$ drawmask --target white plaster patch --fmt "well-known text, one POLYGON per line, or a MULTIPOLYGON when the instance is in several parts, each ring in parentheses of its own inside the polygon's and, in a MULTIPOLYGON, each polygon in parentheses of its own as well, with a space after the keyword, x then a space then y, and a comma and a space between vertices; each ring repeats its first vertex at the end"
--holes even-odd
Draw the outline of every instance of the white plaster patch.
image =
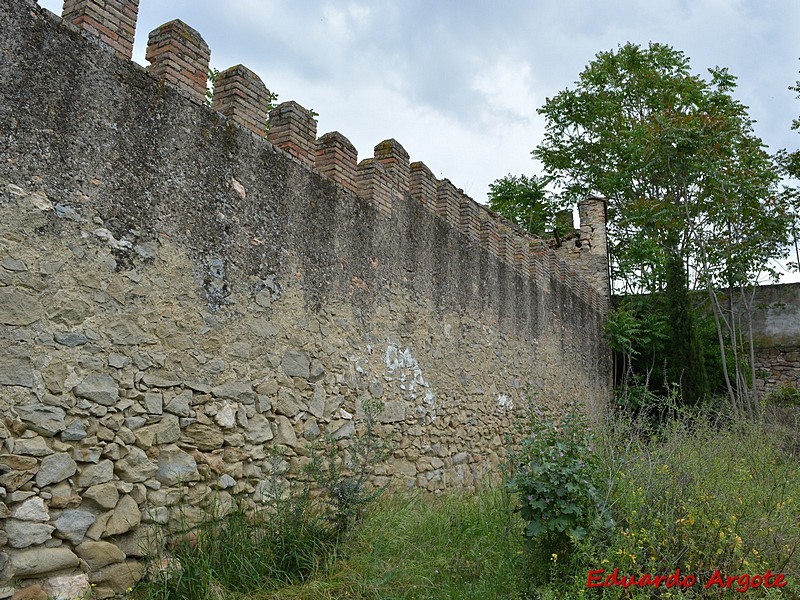
POLYGON ((513 410, 514 407, 513 400, 505 394, 500 394, 497 399, 497 407, 501 412, 513 410))
POLYGON ((417 413, 421 415, 427 414, 433 419, 436 415, 435 396, 425 378, 420 365, 409 348, 402 350, 392 342, 388 342, 385 354, 385 378, 387 382, 397 381, 403 396, 408 399, 415 400, 422 394, 421 404, 417 408, 417 413))

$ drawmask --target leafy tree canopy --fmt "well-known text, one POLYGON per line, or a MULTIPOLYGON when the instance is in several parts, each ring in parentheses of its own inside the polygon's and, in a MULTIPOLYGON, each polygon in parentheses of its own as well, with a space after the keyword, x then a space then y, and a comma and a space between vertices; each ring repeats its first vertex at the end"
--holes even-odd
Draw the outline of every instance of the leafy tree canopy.
POLYGON ((695 282, 728 285, 746 282, 772 259, 783 255, 790 227, 777 187, 778 174, 760 139, 755 136, 746 107, 733 97, 736 79, 723 68, 709 69, 709 81, 691 73, 687 56, 667 45, 652 43, 646 48, 629 43, 613 51, 600 53, 581 74, 574 89, 567 89, 548 101, 539 111, 546 119, 545 140, 532 152, 561 190, 564 199, 572 203, 590 195, 604 196, 609 203, 609 236, 612 277, 626 291, 657 291, 667 288, 677 258, 685 267, 686 286, 691 274, 695 282))
POLYGON ((559 212, 564 208, 560 200, 545 188, 550 182, 550 178, 534 176, 528 177, 524 175, 516 176, 509 174, 489 185, 489 204, 490 208, 531 234, 540 237, 545 237, 554 233, 558 235, 565 233, 564 229, 572 229, 571 212, 568 225, 561 223, 559 212))

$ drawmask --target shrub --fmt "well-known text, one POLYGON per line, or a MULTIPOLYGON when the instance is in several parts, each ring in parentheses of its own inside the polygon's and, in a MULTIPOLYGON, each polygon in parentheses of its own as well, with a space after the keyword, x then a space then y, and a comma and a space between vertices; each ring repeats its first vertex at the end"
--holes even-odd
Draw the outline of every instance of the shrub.
POLYGON ((586 536, 588 531, 600 525, 600 497, 597 484, 599 474, 593 448, 593 434, 584 416, 575 411, 573 405, 561 419, 539 406, 532 407, 527 433, 511 459, 513 471, 507 483, 508 488, 517 496, 519 511, 526 524, 524 536, 532 542, 533 560, 540 563, 550 561, 566 565, 566 557, 578 542, 586 536))
POLYGON ((376 499, 382 492, 382 488, 369 488, 368 484, 369 478, 373 475, 375 466, 387 458, 389 454, 388 444, 376 433, 377 418, 383 407, 379 400, 367 399, 360 404, 363 415, 363 430, 360 436, 353 438, 346 452, 342 451, 337 440, 328 436, 315 446, 311 459, 306 468, 307 473, 316 486, 321 489, 328 503, 329 517, 339 535, 349 530, 360 518, 365 507, 376 499))

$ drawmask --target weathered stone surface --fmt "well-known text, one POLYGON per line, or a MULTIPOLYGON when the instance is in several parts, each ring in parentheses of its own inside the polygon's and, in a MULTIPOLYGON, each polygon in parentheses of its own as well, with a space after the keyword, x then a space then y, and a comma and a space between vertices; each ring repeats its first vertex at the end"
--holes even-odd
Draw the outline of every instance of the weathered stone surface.
POLYGON ((73 441, 79 441, 83 439, 88 435, 87 432, 85 423, 79 419, 75 419, 62 431, 60 436, 62 441, 66 442, 73 441))
POLYGON ((125 533, 138 526, 141 520, 141 514, 138 506, 135 500, 129 495, 125 495, 121 499, 113 511, 107 523, 103 537, 118 535, 125 533))
POLYGON ((57 324, 69 327, 79 325, 84 322, 92 312, 91 306, 83 300, 80 296, 71 294, 66 294, 61 296, 52 304, 48 307, 47 314, 48 318, 57 324))
POLYGON ((152 425, 142 427, 134 432, 137 445, 146 449, 156 445, 173 443, 181 439, 181 431, 179 419, 176 415, 164 414, 160 421, 152 425))
POLYGON ((108 365, 114 368, 118 369, 122 369, 128 365, 131 361, 124 355, 115 353, 111 353, 108 357, 108 365))
POLYGON ((38 403, 16 407, 16 411, 19 417, 29 428, 46 437, 51 437, 65 429, 65 418, 66 414, 64 410, 58 407, 38 403))
POLYGON ((42 487, 60 482, 76 473, 77 469, 77 464, 68 453, 58 453, 47 456, 42 459, 40 467, 36 477, 36 482, 37 486, 42 487))
POLYGON ((13 326, 21 326, 28 325, 38 320, 42 317, 43 313, 42 307, 37 296, 17 289, 14 287, 10 286, 8 287, 0 287, 0 323, 13 326))
POLYGON ((147 371, 142 378, 143 383, 149 387, 168 388, 178 386, 181 384, 181 379, 172 373, 161 371, 147 371))
POLYGON ((133 587, 143 576, 145 567, 142 563, 134 560, 127 560, 127 561, 110 565, 90 574, 90 581, 99 588, 104 587, 108 587, 116 594, 125 594, 129 588, 133 587))
POLYGON ((377 416, 378 421, 382 423, 392 423, 405 421, 406 413, 407 403, 401 399, 383 402, 383 409, 377 416))
POLYGON ((214 417, 215 422, 221 427, 226 428, 233 428, 236 424, 236 411, 233 405, 225 402, 219 409, 214 417))
POLYGON ((5 256, 1 262, 0 260, 0 266, 5 269, 10 271, 19 272, 23 272, 28 270, 27 266, 24 261, 14 258, 10 256, 5 256))
POLYGON ((231 476, 227 474, 223 474, 218 481, 218 485, 220 489, 228 489, 234 487, 236 484, 236 480, 231 477, 231 476))
POLYGON ((50 600, 50 597, 43 587, 34 584, 23 588, 12 595, 10 600, 50 600))
POLYGON ((111 376, 104 374, 92 374, 88 376, 77 386, 73 390, 76 396, 84 398, 105 406, 112 406, 118 402, 119 398, 119 389, 117 383, 111 376))
POLYGON ((107 459, 96 464, 92 464, 82 467, 78 481, 78 486, 82 488, 86 488, 111 481, 113 477, 114 466, 112 461, 107 459))
POLYGON ((55 548, 39 548, 17 552, 11 554, 11 563, 17 577, 31 577, 79 566, 80 560, 69 548, 57 547, 55 548))
POLYGON ((459 465, 466 464, 469 459, 469 455, 465 452, 460 452, 455 454, 452 459, 453 465, 459 465))
POLYGON ((32 388, 34 384, 33 371, 33 365, 30 358, 24 350, 13 348, 4 348, 0 347, 0 385, 13 386, 18 386, 32 388))
POLYGON ((48 578, 44 583, 42 588, 47 594, 49 599, 66 600, 80 599, 88 597, 91 587, 87 573, 72 575, 62 575, 48 578))
POLYGON ((119 493, 116 487, 111 481, 88 488, 83 494, 84 499, 94 502, 100 507, 107 510, 113 509, 117 504, 119 500, 119 493))
POLYGON ((158 468, 155 462, 147 456, 146 452, 137 446, 128 447, 128 453, 126 457, 116 462, 115 470, 118 476, 124 481, 133 483, 146 481, 156 475, 158 468))
POLYGON ((187 390, 170 399, 166 406, 164 408, 165 411, 180 417, 190 417, 192 414, 191 404, 193 397, 191 390, 187 390))
POLYGON ((5 523, 5 531, 8 537, 8 545, 13 548, 21 549, 42 544, 51 538, 51 534, 55 528, 50 525, 28 521, 23 521, 15 519, 8 519, 5 523))
POLYGON ((85 541, 79 545, 75 549, 76 554, 85 561, 91 570, 95 571, 108 565, 121 562, 126 559, 125 553, 112 543, 104 541, 85 541))
POLYGON ((113 343, 117 345, 140 345, 148 342, 148 336, 143 330, 134 323, 129 320, 121 320, 108 325, 105 329, 106 334, 110 337, 113 343))
POLYGON ((335 429, 331 435, 333 439, 339 439, 352 437, 355 433, 355 425, 352 420, 348 420, 335 429))
POLYGON ((274 443, 294 447, 297 443, 297 438, 293 426, 287 417, 278 414, 275 419, 276 429, 274 443))
POLYGON ((288 388, 281 388, 278 392, 278 397, 274 404, 274 409, 275 413, 291 418, 295 417, 299 412, 306 410, 306 407, 302 400, 295 391, 288 388))
POLYGON ((308 440, 314 440, 320 435, 321 431, 317 422, 313 417, 307 421, 306 425, 303 430, 303 437, 308 440))
POLYGON ((326 398, 326 392, 324 386, 320 384, 314 385, 314 390, 311 401, 308 406, 308 410, 315 418, 324 418, 326 398))
POLYGON ((56 332, 53 337, 57 343, 68 347, 77 347, 86 344, 88 340, 86 336, 83 332, 56 332))
POLYGON ((244 434, 247 441, 256 444, 260 444, 270 440, 273 438, 273 434, 270 423, 264 415, 260 414, 257 414, 248 419, 247 427, 244 434))
POLYGON ((149 414, 159 415, 163 413, 163 394, 160 392, 147 392, 144 396, 144 408, 149 414))
POLYGON ((54 452, 48 446, 44 438, 40 436, 36 436, 31 438, 21 438, 14 441, 14 453, 19 454, 40 457, 46 456, 54 452))
POLYGON ((227 382, 215 387, 211 388, 211 394, 218 398, 234 400, 246 404, 254 404, 256 395, 252 388, 251 382, 227 382))
POLYGON ((160 525, 142 523, 137 529, 127 534, 119 536, 114 539, 114 544, 129 558, 136 557, 153 556, 164 550, 162 545, 160 545, 164 538, 163 533, 163 527, 160 525))
POLYGON ((82 502, 81 497, 77 494, 68 494, 53 495, 48 506, 52 509, 78 508, 82 502))
POLYGON ((170 445, 161 449, 158 460, 158 470, 156 477, 159 481, 166 485, 173 485, 180 482, 185 483, 193 481, 198 481, 200 477, 195 459, 189 454, 174 445, 170 445))
POLYGON ((98 464, 102 455, 103 448, 99 446, 91 446, 89 447, 84 447, 74 448, 72 454, 74 459, 78 462, 93 463, 98 464))
POLYGON ((59 537, 69 541, 73 544, 77 544, 81 542, 90 526, 96 521, 96 516, 86 511, 70 509, 64 511, 55 522, 59 537))
POLYGON ((404 459, 394 459, 389 462, 389 464, 394 473, 400 475, 410 477, 416 477, 417 473, 417 470, 414 464, 404 459))
POLYGON ((217 427, 199 423, 195 423, 188 426, 183 432, 183 436, 182 441, 195 446, 202 451, 211 451, 222 447, 224 439, 223 432, 217 427))
POLYGON ((24 521, 41 522, 47 522, 49 519, 49 513, 43 499, 38 496, 33 496, 26 500, 12 511, 13 518, 24 521))
POLYGON ((290 377, 299 377, 307 379, 310 377, 310 360, 308 354, 299 348, 288 347, 285 352, 282 359, 281 364, 285 374, 290 377))
POLYGON ((45 367, 41 371, 42 377, 46 387, 52 394, 61 394, 64 390, 64 383, 68 376, 67 365, 63 362, 57 359, 52 361, 45 367))
POLYGON ((12 492, 20 488, 33 478, 37 471, 32 469, 31 470, 13 471, 0 475, 0 487, 4 488, 7 492, 12 492))
POLYGON ((111 511, 98 515, 96 520, 89 528, 86 533, 86 539, 94 541, 99 541, 105 532, 106 525, 111 516, 111 511))
POLYGON ((39 463, 37 459, 31 456, 12 454, 2 454, 0 457, 0 467, 3 471, 14 470, 27 470, 36 468, 39 463))

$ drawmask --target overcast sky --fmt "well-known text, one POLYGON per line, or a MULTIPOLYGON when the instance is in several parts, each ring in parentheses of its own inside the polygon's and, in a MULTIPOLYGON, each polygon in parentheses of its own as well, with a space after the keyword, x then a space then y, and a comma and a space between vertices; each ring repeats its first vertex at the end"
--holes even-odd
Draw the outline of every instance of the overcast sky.
MULTIPOLYGON (((800 102, 787 87, 800 78, 800 0, 393 0, 141 0, 134 59, 143 65, 148 32, 177 17, 199 31, 211 48, 211 65, 221 70, 240 62, 256 72, 281 101, 293 100, 319 113, 318 136, 335 129, 350 139, 359 151, 359 160, 372 156, 374 145, 387 138, 396 138, 416 161, 423 161, 440 178, 447 178, 479 202, 485 202, 489 183, 508 173, 531 175, 538 171, 529 153, 542 138, 543 121, 535 110, 549 97, 574 84, 586 64, 600 51, 611 50, 629 41, 645 45, 650 41, 667 43, 687 54, 696 73, 705 74, 708 67, 725 66, 740 79, 737 94, 757 121, 756 132, 772 150, 800 147, 800 135, 790 130, 791 120, 800 114, 800 102)), ((41 5, 60 15, 62 0, 40 0, 41 5)))

